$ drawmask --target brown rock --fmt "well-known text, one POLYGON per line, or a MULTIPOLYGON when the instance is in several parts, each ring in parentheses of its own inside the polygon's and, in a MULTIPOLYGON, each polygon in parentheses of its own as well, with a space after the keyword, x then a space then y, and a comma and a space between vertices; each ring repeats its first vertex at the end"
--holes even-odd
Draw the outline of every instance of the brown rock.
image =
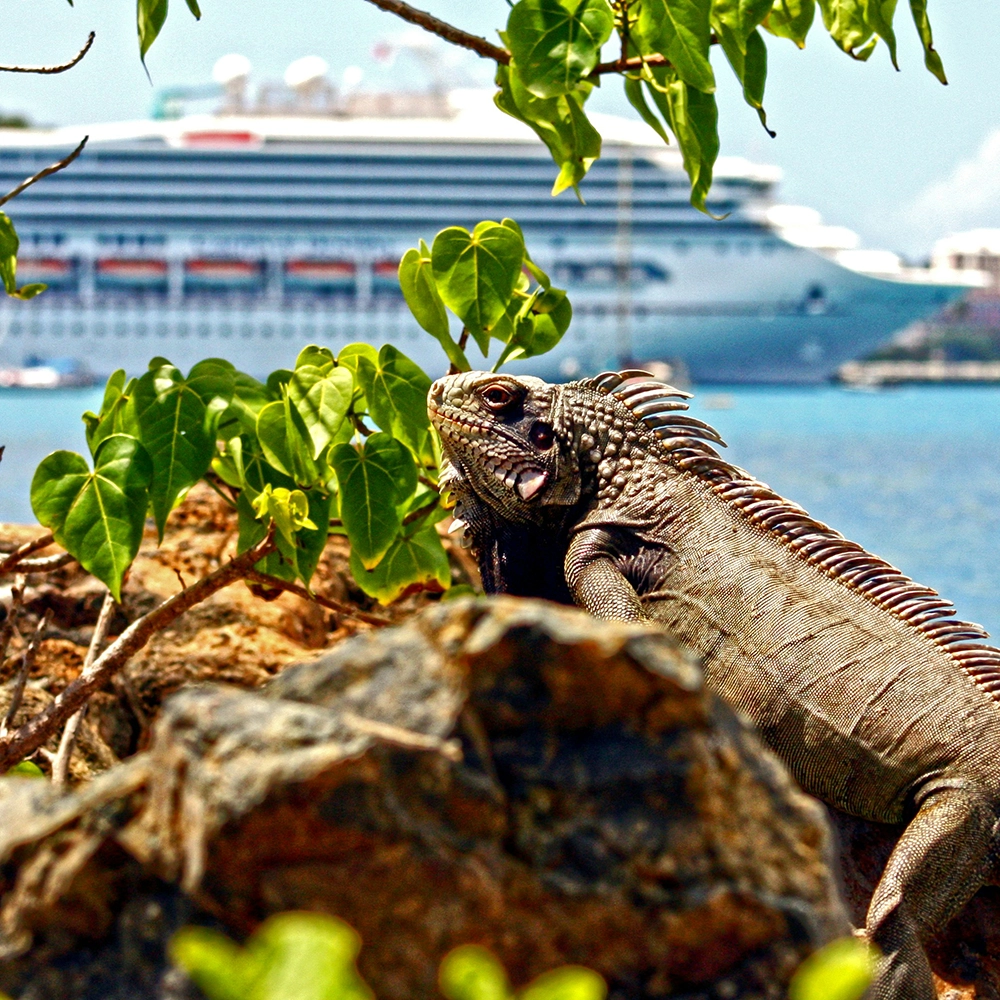
POLYGON ((163 966, 163 941, 184 919, 214 920, 242 935, 272 912, 301 906, 336 913, 358 928, 364 939, 360 968, 381 1000, 415 1000, 436 995, 437 963, 455 945, 476 941, 496 951, 517 987, 556 964, 579 961, 603 973, 615 997, 779 997, 804 954, 847 928, 828 864, 828 831, 819 807, 793 787, 781 766, 734 714, 703 690, 697 666, 665 636, 642 627, 598 622, 577 610, 504 598, 445 602, 421 612, 401 627, 355 636, 312 662, 288 668, 259 692, 208 686, 185 689, 166 702, 149 750, 61 799, 38 782, 0 783, 0 858, 10 858, 0 909, 0 989, 33 998, 183 996, 184 985, 163 966))

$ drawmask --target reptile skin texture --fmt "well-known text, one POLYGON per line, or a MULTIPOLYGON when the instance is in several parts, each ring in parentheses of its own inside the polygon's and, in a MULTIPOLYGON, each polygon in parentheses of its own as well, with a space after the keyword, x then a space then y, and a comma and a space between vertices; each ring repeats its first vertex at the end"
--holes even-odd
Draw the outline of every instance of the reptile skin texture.
POLYGON ((561 385, 480 371, 447 376, 433 384, 428 398, 429 416, 441 435, 447 462, 441 481, 456 503, 456 524, 477 557, 486 592, 542 597, 577 604, 600 618, 656 622, 703 657, 707 685, 752 720, 804 789, 849 814, 876 822, 906 824, 870 903, 865 932, 883 953, 870 994, 876 1000, 935 1000, 932 974, 921 940, 951 918, 1000 867, 1000 651, 986 644, 982 627, 954 619, 953 606, 720 458, 711 444, 723 444, 714 429, 683 414, 685 395, 639 371, 625 371, 561 385))

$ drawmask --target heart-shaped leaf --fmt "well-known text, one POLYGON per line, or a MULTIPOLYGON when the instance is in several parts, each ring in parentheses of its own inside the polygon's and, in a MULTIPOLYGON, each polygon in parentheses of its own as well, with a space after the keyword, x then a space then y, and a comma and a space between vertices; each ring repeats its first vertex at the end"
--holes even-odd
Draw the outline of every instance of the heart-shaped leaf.
POLYGON ((159 536, 162 541, 166 519, 180 496, 202 477, 209 468, 214 452, 214 441, 206 426, 207 409, 199 394, 184 380, 179 370, 172 365, 166 364, 144 374, 136 384, 133 398, 135 417, 139 430, 139 436, 153 464, 153 478, 150 491, 152 510, 159 536))
POLYGON ((316 485, 321 478, 313 457, 313 442, 302 416, 291 401, 288 391, 284 391, 281 399, 267 405, 258 413, 257 426, 257 436, 265 457, 270 464, 293 479, 296 484, 306 487, 316 485))
POLYGON ((485 221, 479 223, 471 233, 462 227, 450 227, 438 233, 434 240, 431 254, 433 275, 443 301, 462 320, 485 356, 489 347, 489 330, 502 317, 520 275, 525 253, 524 241, 520 234, 496 222, 485 221))
POLYGON ((644 55, 661 54, 666 57, 680 79, 699 91, 709 93, 715 91, 715 80, 709 57, 711 34, 709 18, 713 0, 643 0, 637 22, 631 36, 640 53, 644 55))
POLYGON ((800 49, 805 47, 806 38, 814 20, 816 0, 774 0, 772 9, 763 23, 764 28, 775 36, 787 38, 794 42, 800 49))
POLYGON ((401 520, 397 505, 397 483, 399 471, 387 457, 384 449, 377 447, 369 449, 366 442, 356 448, 348 444, 338 444, 331 450, 331 463, 336 473, 339 486, 341 518, 352 546, 352 557, 356 556, 366 571, 377 565, 392 544, 401 526, 401 520))
POLYGON ((614 16, 607 0, 520 0, 512 9, 508 19, 506 36, 517 70, 526 88, 538 97, 548 98, 569 93, 599 63, 601 48, 611 35, 614 25, 614 16))
POLYGON ((416 455, 421 455, 429 430, 429 421, 427 415, 427 393, 432 382, 419 366, 391 345, 383 345, 374 364, 368 356, 360 356, 358 362, 358 379, 364 390, 372 418, 380 429, 406 443, 416 455))
POLYGON ((80 455, 66 451, 58 451, 46 457, 36 469, 31 488, 32 508, 39 522, 51 530, 56 541, 75 557, 80 564, 108 587, 116 601, 120 601, 122 580, 141 544, 149 498, 149 487, 153 477, 153 465, 143 445, 133 436, 117 434, 107 437, 97 449, 93 472, 80 455))
POLYGON ((333 352, 327 347, 311 344, 302 349, 297 357, 295 364, 296 369, 305 366, 312 366, 320 369, 325 376, 337 364, 333 352))
POLYGON ((388 604, 407 593, 424 590, 442 592, 450 585, 450 567, 439 537, 434 527, 427 527, 410 535, 395 540, 375 567, 369 571, 352 545, 350 563, 353 576, 363 591, 384 604, 388 604))
POLYGON ((288 385, 289 397, 301 416, 310 436, 313 448, 312 457, 317 459, 340 429, 351 402, 354 386, 354 380, 350 371, 344 367, 330 368, 325 375, 323 369, 310 365, 297 366, 288 385))

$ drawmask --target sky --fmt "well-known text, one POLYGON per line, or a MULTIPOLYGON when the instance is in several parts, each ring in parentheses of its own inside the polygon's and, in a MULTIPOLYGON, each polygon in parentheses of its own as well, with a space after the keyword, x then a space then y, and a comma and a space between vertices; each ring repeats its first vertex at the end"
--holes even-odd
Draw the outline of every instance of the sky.
MULTIPOLYGON (((716 58, 722 152, 780 166, 785 173, 779 200, 819 209, 826 222, 856 229, 864 246, 892 249, 917 262, 928 256, 935 239, 957 230, 1000 225, 1000 5, 994 0, 930 0, 929 12, 949 80, 945 88, 925 70, 907 4, 900 3, 897 18, 901 72, 895 72, 882 45, 865 65, 842 54, 816 23, 803 52, 787 41, 768 37, 769 73, 765 105, 777 138, 770 139, 743 100, 723 58, 716 58)), ((135 0, 76 0, 72 8, 61 0, 0 0, 5 11, 0 63, 54 63, 75 54, 90 30, 98 32, 93 50, 77 68, 59 76, 0 75, 0 111, 26 114, 36 123, 67 125, 147 117, 157 87, 207 82, 218 57, 235 51, 250 58, 255 80, 280 78, 289 62, 304 55, 319 55, 329 63, 334 83, 352 66, 364 71, 361 89, 426 85, 427 73, 405 53, 390 68, 372 59, 373 45, 409 30, 403 23, 362 0, 200 0, 204 18, 197 23, 180 0, 173 0, 167 24, 148 56, 149 81, 139 61, 134 22, 135 0)), ((506 0, 423 0, 417 5, 451 22, 494 39, 509 10, 506 0)), ((491 64, 474 56, 445 53, 445 70, 459 83, 489 84, 491 64)), ((616 80, 610 78, 589 102, 594 109, 634 117, 616 80)))

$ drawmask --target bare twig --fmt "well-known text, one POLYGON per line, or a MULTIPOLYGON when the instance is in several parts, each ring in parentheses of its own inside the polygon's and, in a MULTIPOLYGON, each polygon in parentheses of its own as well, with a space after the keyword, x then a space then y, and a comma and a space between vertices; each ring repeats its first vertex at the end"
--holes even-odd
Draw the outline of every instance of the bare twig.
POLYGON ((590 72, 589 76, 640 70, 644 64, 651 66, 670 66, 671 62, 661 55, 650 55, 642 57, 621 58, 599 64, 590 72))
POLYGON ((89 139, 88 134, 69 155, 27 178, 0 199, 0 207, 24 191, 24 190, 38 181, 63 169, 70 164, 81 154, 89 139))
POLYGON ((393 624, 389 619, 370 614, 337 601, 317 594, 310 594, 304 587, 252 569, 244 577, 247 581, 274 588, 287 591, 346 617, 355 619, 379 627, 393 624))
POLYGON ((22 656, 22 663, 12 693, 11 700, 6 717, 0 729, 0 740, 7 736, 22 701, 26 682, 42 639, 44 631, 48 624, 49 612, 45 612, 38 624, 34 633, 22 656))
POLYGON ((508 51, 491 43, 484 38, 467 32, 439 19, 427 12, 422 11, 401 0, 368 0, 374 5, 430 32, 453 44, 466 48, 485 58, 489 58, 506 65, 510 62, 511 57, 508 51))
POLYGON ((69 552, 65 552, 35 559, 25 559, 20 562, 19 569, 23 572, 48 572, 62 567, 76 560, 69 552))
POLYGON ((48 75, 62 73, 72 68, 80 62, 89 51, 96 37, 95 32, 91 31, 81 50, 69 61, 59 65, 34 67, 14 65, 0 65, 0 72, 24 73, 48 75))
POLYGON ((274 551, 273 527, 265 539, 185 590, 169 598, 155 609, 134 622, 97 658, 87 676, 80 676, 65 688, 44 710, 15 731, 0 738, 0 774, 33 753, 46 742, 93 693, 103 687, 155 634, 168 626, 182 614, 219 590, 246 576, 258 561, 274 551))
POLYGON ((396 745, 412 749, 429 750, 438 752, 450 760, 458 762, 462 760, 461 743, 456 739, 443 739, 433 735, 418 733, 398 726, 369 719, 350 711, 343 711, 340 718, 348 725, 357 730, 396 745))
POLYGON ((18 574, 11 589, 12 596, 11 605, 7 616, 0 629, 0 667, 5 662, 9 643, 16 625, 16 620, 20 611, 23 601, 26 579, 23 574, 18 574))
MULTIPOLYGON (((52 782, 57 789, 63 789, 68 781, 70 759, 75 746, 79 729, 87 710, 87 702, 78 711, 69 718, 64 729, 52 766, 52 782)), ((103 645, 115 608, 115 602, 109 590, 105 596, 83 664, 80 677, 86 677, 91 670, 99 648, 103 645)))
POLYGON ((52 544, 54 540, 51 532, 46 532, 36 538, 23 544, 8 554, 0 562, 0 574, 6 574, 14 570, 23 559, 35 552, 45 548, 52 544))

